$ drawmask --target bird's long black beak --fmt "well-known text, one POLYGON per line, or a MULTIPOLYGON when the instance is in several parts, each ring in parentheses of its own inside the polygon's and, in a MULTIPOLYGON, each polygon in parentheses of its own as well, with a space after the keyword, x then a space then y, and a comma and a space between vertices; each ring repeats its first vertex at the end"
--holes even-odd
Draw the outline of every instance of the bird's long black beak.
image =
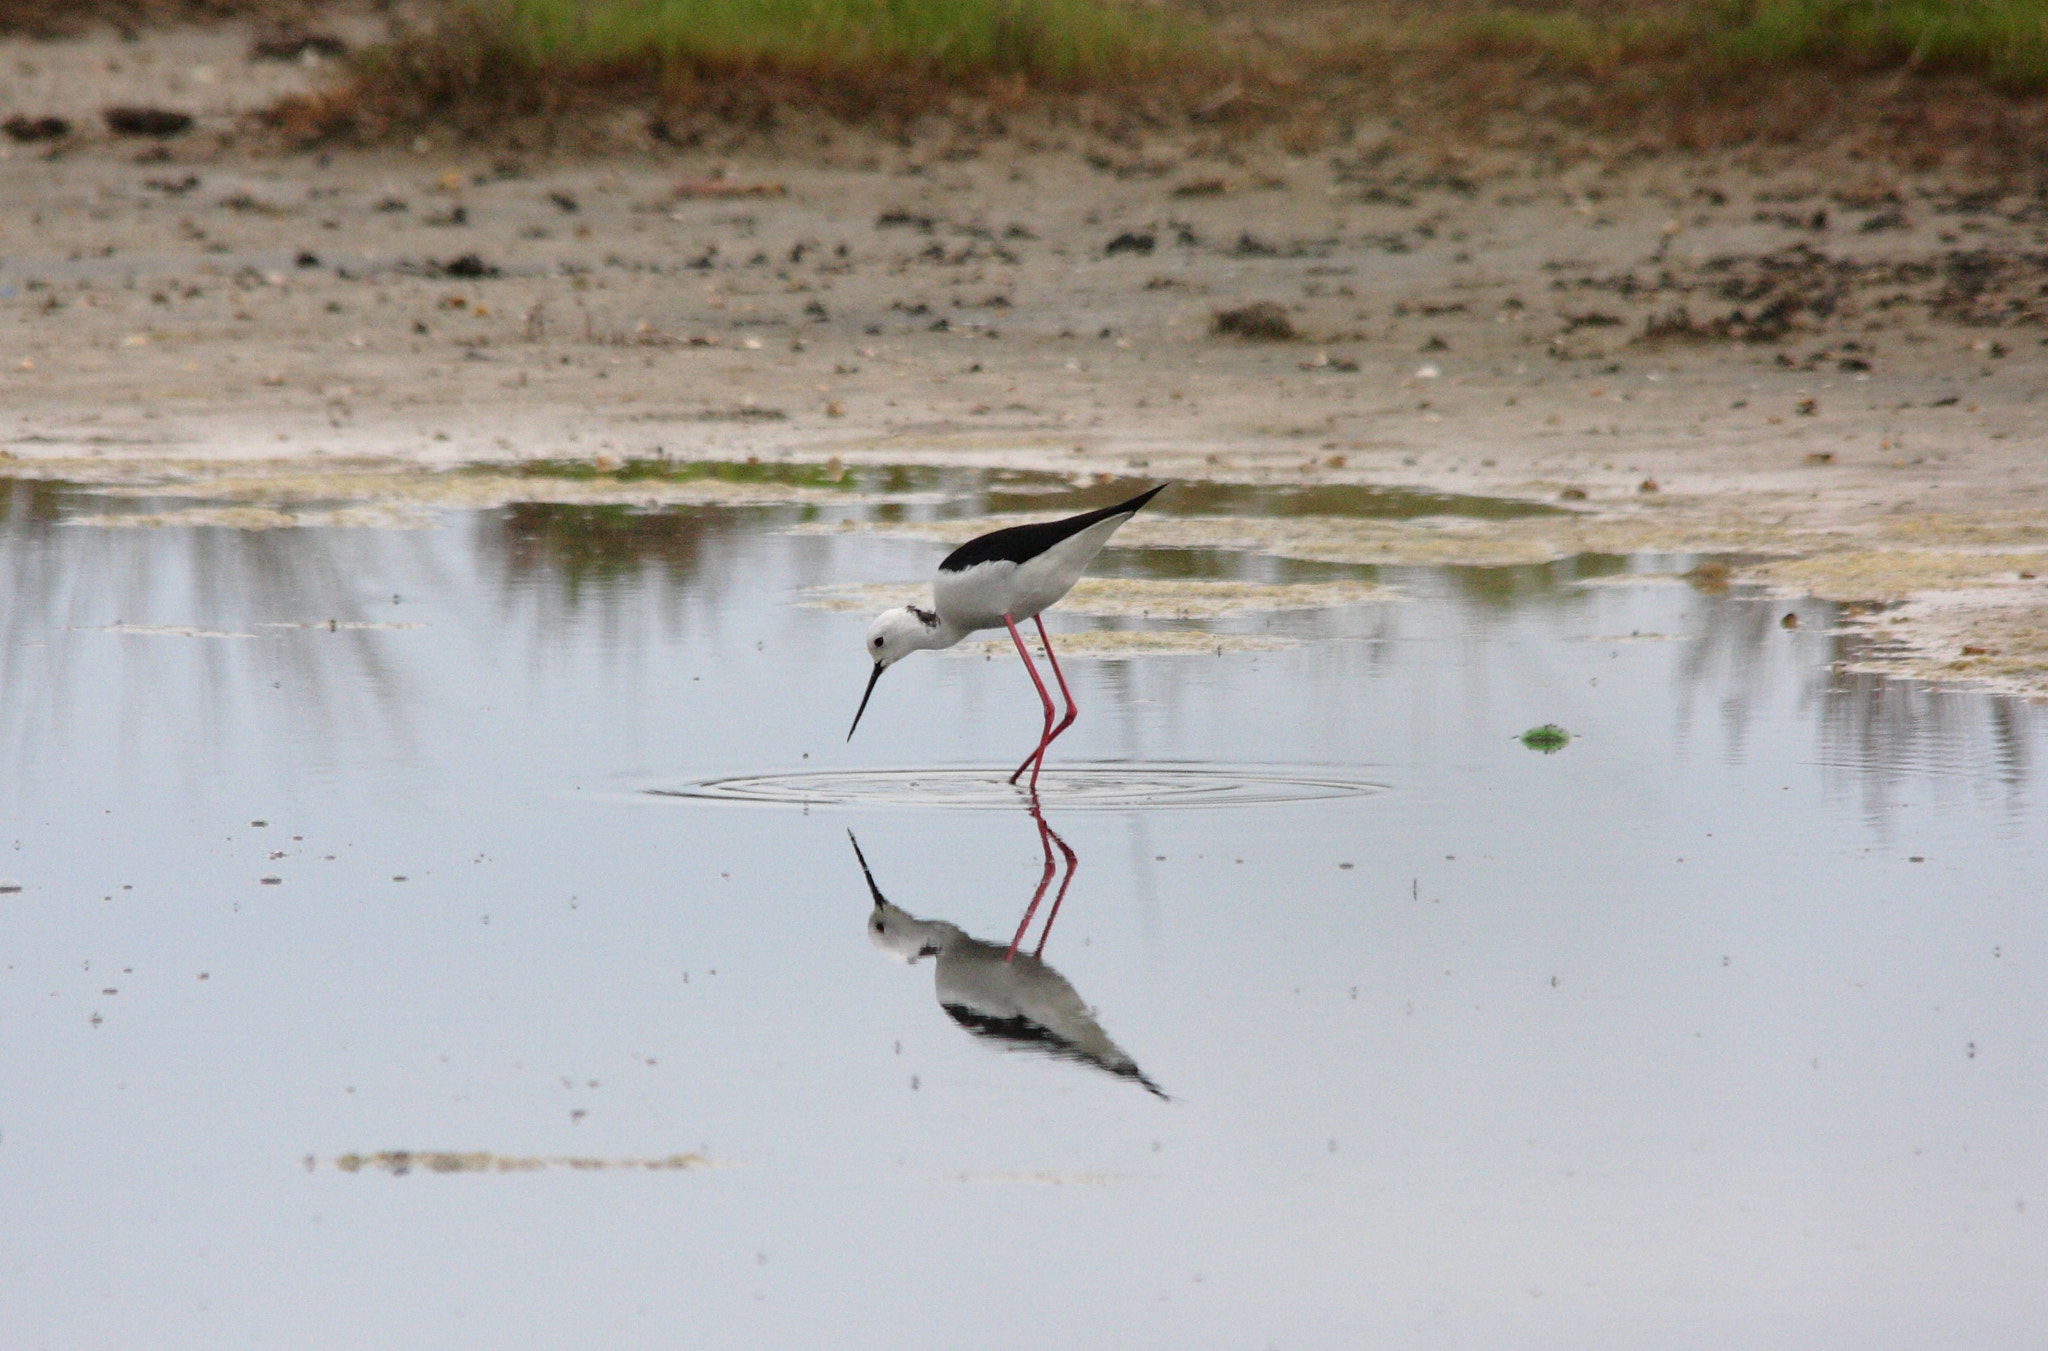
POLYGON ((871 677, 852 725, 849 730, 847 740, 850 741, 876 684, 886 667, 878 661, 874 667, 871 677))
POLYGON ((880 891, 859 848, 857 839, 849 828, 849 838, 852 843, 861 866, 875 904, 878 908, 887 904, 886 899, 880 891))

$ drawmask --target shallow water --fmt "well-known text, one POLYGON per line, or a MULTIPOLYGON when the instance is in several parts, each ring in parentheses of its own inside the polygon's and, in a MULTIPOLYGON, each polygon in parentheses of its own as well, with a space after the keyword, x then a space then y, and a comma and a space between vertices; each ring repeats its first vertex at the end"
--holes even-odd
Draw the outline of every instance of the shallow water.
MULTIPOLYGON (((108 499, 50 484, 0 491, 0 738, 7 751, 0 926, 0 1342, 17 1347, 1039 1346, 2026 1347, 2048 1326, 2048 1049, 2046 710, 2014 701, 1836 674, 1832 612, 1655 581, 1694 560, 1597 558, 1526 568, 1349 568, 1188 549, 1107 553, 1104 575, 1379 582, 1402 599, 1208 621, 1210 632, 1284 636, 1282 649, 1068 662, 1082 719, 1056 749, 1037 818, 999 780, 1036 736, 1037 703, 1013 658, 909 661, 886 676, 850 745, 864 617, 802 604, 812 587, 922 577, 943 550, 915 538, 783 532, 804 521, 1023 509, 1012 486, 957 474, 917 483, 917 501, 660 511, 539 505, 443 514, 432 530, 93 528, 108 499), (946 951, 908 967, 867 930, 877 911, 848 832, 890 903, 946 951), (1545 756, 1517 737, 1553 721, 1575 739, 1545 756)), ((1136 617, 1067 616, 1060 629, 1194 628, 1136 617)))

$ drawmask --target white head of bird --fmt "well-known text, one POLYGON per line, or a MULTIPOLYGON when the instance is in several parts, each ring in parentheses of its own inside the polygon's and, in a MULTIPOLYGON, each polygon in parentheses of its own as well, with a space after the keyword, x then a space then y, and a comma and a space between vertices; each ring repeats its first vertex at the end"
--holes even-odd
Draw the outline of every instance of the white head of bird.
POLYGON ((922 920, 888 902, 878 886, 850 829, 849 835, 871 894, 873 905, 867 924, 868 936, 878 949, 912 964, 927 956, 938 956, 950 941, 966 936, 957 927, 945 922, 922 920))
POLYGON ((924 957, 938 956, 950 940, 963 934, 957 927, 942 921, 922 920, 882 900, 871 911, 867 926, 870 939, 879 950, 912 965, 924 957))
POLYGON ((867 651, 876 665, 885 668, 913 652, 944 645, 939 636, 942 626, 934 611, 911 606, 900 606, 878 614, 869 627, 866 640, 867 651))
POLYGON ((865 648, 875 667, 848 735, 850 740, 878 680, 887 667, 916 651, 951 646, 960 635, 950 632, 935 611, 912 606, 901 606, 884 611, 873 620, 866 634, 865 648))

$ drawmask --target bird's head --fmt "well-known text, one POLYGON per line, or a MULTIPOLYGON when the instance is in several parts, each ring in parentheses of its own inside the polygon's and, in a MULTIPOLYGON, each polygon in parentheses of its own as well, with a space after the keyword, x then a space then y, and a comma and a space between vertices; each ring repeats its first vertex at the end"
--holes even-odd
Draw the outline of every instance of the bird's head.
POLYGON ((850 829, 849 834, 873 901, 867 924, 868 935, 878 949, 912 964, 924 957, 938 955, 949 931, 956 932, 951 925, 921 920, 887 901, 877 884, 850 829))
POLYGON ((876 949, 914 965, 921 958, 938 955, 946 938, 946 931, 952 927, 941 922, 922 920, 887 902, 880 902, 871 910, 867 923, 868 934, 876 949))
POLYGON ((913 652, 932 645, 930 641, 940 625, 935 611, 912 606, 901 606, 882 612, 870 624, 866 638, 866 650, 871 660, 879 667, 886 668, 913 652))
POLYGON ((865 641, 865 649, 873 664, 873 672, 848 735, 850 740, 877 682, 887 668, 914 651, 939 645, 940 620, 934 611, 912 606, 901 606, 882 612, 870 624, 865 641))

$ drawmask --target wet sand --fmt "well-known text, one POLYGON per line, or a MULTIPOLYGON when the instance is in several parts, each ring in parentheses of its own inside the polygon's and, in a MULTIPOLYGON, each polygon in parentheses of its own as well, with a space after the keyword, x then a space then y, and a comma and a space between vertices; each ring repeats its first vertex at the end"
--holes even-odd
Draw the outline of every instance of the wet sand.
MULTIPOLYGON (((1792 151, 1548 164, 1517 148, 1427 146, 1381 124, 1314 156, 1198 148, 1180 136, 1115 146, 1074 133, 887 144, 850 133, 734 152, 623 149, 597 163, 449 148, 291 154, 263 144, 240 117, 319 72, 243 60, 246 32, 0 44, 20 113, 73 117, 76 139, 0 150, 0 447, 13 474, 150 485, 247 504, 234 525, 405 524, 455 490, 407 471, 545 458, 611 467, 646 458, 1007 466, 1071 475, 1400 486, 1548 502, 1570 515, 1437 526, 1315 520, 1259 523, 1246 547, 1337 561, 1513 561, 1598 549, 1731 554, 1784 593, 1875 603, 1854 621, 1889 633, 1884 670, 2048 694, 2048 476, 2041 463, 2048 273, 2048 198, 2026 185, 1792 151), (198 127, 163 144, 111 137, 87 121, 96 102, 182 100, 198 127), (1280 306, 1297 337, 1258 342, 1211 332, 1216 313, 1263 300, 1280 306), (312 512, 339 498, 379 510, 312 512)), ((683 500, 642 483, 582 480, 560 491, 625 501, 683 500)), ((1176 543, 1236 527, 1161 519, 1123 543, 1176 543)))

